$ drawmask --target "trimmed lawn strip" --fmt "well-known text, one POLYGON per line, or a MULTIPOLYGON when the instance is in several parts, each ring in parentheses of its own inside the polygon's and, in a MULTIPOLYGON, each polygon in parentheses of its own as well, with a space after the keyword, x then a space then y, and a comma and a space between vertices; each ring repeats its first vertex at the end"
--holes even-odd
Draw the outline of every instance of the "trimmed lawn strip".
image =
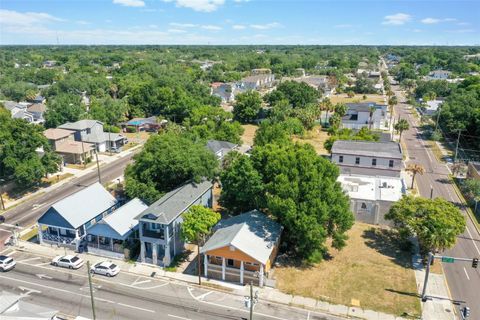
POLYGON ((349 232, 349 239, 346 247, 341 252, 329 247, 332 258, 310 267, 277 267, 275 271, 278 288, 285 293, 313 298, 337 304, 352 306, 352 299, 359 300, 361 308, 379 311, 400 316, 406 316, 419 317, 421 313, 414 272, 411 263, 411 253, 399 250, 392 240, 392 236, 390 232, 380 228, 360 223, 356 223, 349 232))

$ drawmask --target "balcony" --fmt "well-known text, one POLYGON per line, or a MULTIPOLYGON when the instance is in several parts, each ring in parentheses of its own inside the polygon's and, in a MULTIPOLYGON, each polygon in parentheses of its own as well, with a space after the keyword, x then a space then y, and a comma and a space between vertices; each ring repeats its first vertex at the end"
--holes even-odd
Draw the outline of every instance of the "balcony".
POLYGON ((153 238, 158 239, 164 239, 164 231, 163 229, 156 231, 143 228, 142 231, 142 236, 145 237, 153 238))

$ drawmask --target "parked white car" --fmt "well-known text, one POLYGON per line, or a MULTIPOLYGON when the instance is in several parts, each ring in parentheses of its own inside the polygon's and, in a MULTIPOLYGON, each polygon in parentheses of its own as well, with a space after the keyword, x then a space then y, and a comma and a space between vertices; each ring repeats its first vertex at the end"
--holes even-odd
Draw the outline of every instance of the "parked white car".
POLYGON ((94 274, 98 274, 105 275, 109 277, 115 276, 116 275, 120 272, 120 268, 116 265, 114 263, 107 261, 103 261, 105 262, 100 262, 96 264, 90 268, 90 272, 94 274))
POLYGON ((4 255, 0 255, 0 271, 5 272, 10 270, 14 268, 16 264, 16 263, 13 258, 4 255))
POLYGON ((71 255, 67 255, 65 256, 57 256, 53 259, 51 263, 52 265, 67 268, 74 269, 78 269, 82 267, 84 263, 82 259, 77 256, 71 255))

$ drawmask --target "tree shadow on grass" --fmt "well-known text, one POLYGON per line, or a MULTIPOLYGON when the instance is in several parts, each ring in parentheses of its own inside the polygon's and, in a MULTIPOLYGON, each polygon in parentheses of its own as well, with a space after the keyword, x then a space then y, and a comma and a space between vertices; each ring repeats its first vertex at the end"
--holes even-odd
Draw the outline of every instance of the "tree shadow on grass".
POLYGON ((363 232, 362 236, 365 240, 365 244, 369 247, 386 256, 390 257, 397 264, 405 268, 412 268, 411 253, 407 251, 401 249, 402 240, 398 236, 398 235, 395 231, 386 229, 375 228, 371 228, 363 232))

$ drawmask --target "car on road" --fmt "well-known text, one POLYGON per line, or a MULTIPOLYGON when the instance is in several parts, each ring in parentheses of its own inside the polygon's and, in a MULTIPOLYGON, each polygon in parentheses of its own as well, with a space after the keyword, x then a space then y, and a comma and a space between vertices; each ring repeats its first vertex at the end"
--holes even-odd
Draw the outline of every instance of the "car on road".
POLYGON ((117 275, 120 271, 120 269, 117 265, 113 263, 108 261, 103 261, 105 262, 100 262, 94 265, 90 268, 90 272, 94 274, 99 274, 104 275, 110 277, 117 275))
POLYGON ((13 258, 4 255, 0 255, 0 271, 5 272, 10 270, 14 268, 16 264, 16 263, 13 258))
POLYGON ((82 259, 77 256, 71 255, 66 255, 64 256, 57 256, 53 258, 51 263, 52 265, 67 268, 74 269, 78 269, 82 267, 84 263, 82 259))

